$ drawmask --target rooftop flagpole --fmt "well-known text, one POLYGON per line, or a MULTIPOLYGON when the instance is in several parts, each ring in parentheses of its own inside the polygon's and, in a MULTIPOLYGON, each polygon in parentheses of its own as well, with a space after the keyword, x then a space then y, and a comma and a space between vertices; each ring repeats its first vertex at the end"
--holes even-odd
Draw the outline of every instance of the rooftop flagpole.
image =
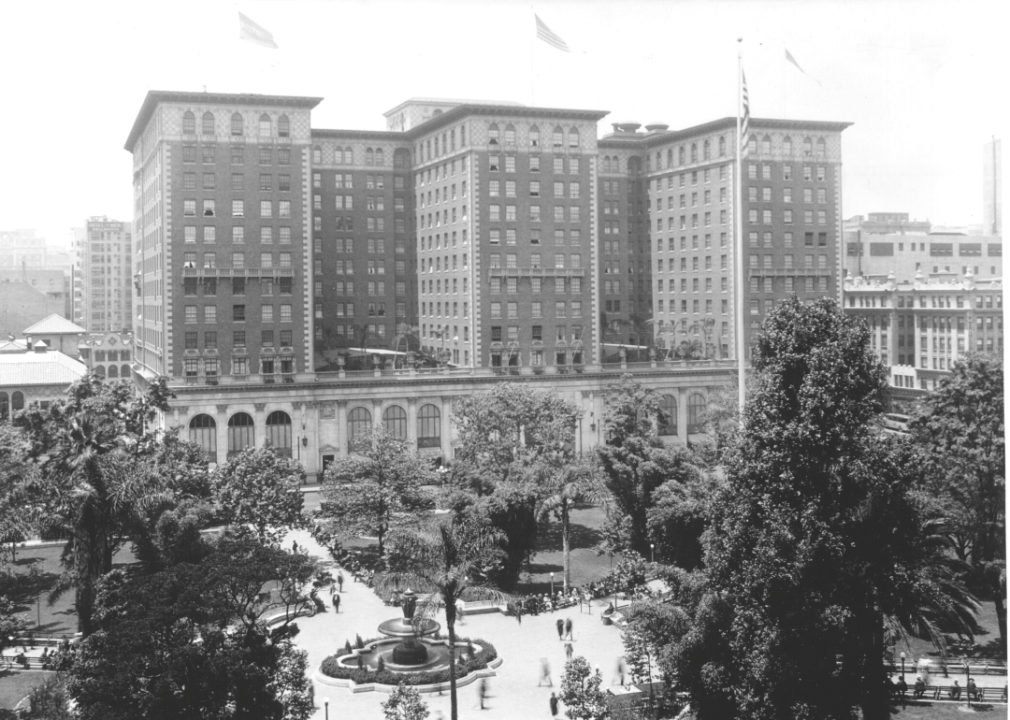
MULTIPOLYGON (((746 374, 744 286, 745 287, 743 250, 744 246, 743 238, 742 161, 747 139, 743 136, 746 132, 745 104, 744 94, 746 91, 743 77, 742 56, 742 38, 738 38, 738 97, 735 188, 736 239, 734 248, 736 259, 736 346, 738 377, 738 400, 741 426, 742 425, 746 396, 745 382, 746 374)), ((749 115, 749 100, 746 111, 749 115)))

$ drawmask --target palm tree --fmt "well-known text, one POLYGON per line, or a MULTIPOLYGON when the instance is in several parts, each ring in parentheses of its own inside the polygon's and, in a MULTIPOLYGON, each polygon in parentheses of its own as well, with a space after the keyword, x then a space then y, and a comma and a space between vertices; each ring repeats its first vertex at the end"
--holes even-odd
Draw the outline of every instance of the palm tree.
POLYGON ((505 537, 501 531, 475 517, 456 517, 439 520, 420 530, 410 530, 392 537, 390 541, 404 557, 410 558, 410 567, 407 571, 385 573, 376 579, 377 590, 382 594, 406 588, 432 594, 417 603, 414 618, 435 617, 440 605, 444 606, 450 654, 453 660, 450 669, 451 720, 458 720, 455 669, 455 626, 458 601, 489 600, 501 605, 510 598, 495 587, 474 582, 502 553, 501 544, 505 537))
POLYGON ((531 471, 536 485, 544 489, 544 494, 537 506, 537 519, 541 521, 553 511, 561 522, 561 529, 563 546, 564 580, 564 589, 567 594, 570 583, 570 512, 578 502, 586 502, 607 504, 610 496, 595 464, 588 460, 582 459, 572 462, 565 459, 564 464, 546 461, 540 463, 531 471))

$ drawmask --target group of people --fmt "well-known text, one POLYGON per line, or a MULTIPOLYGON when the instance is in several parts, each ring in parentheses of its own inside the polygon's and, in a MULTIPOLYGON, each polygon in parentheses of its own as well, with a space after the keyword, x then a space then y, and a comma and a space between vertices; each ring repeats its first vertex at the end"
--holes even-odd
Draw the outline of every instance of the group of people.
MULTIPOLYGON (((974 679, 969 677, 965 690, 970 700, 979 701, 983 700, 983 691, 979 690, 974 679)), ((908 686, 903 676, 900 676, 897 682, 892 681, 892 693, 897 697, 904 697, 908 690, 908 686)), ((913 699, 923 699, 926 692, 926 685, 921 675, 916 677, 913 689, 913 699)), ((960 700, 962 695, 962 688, 957 680, 953 680, 953 684, 946 693, 949 700, 960 700)), ((1007 689, 1005 685, 1001 698, 1004 702, 1007 698, 1007 689)), ((937 693, 941 692, 937 688, 937 693)))

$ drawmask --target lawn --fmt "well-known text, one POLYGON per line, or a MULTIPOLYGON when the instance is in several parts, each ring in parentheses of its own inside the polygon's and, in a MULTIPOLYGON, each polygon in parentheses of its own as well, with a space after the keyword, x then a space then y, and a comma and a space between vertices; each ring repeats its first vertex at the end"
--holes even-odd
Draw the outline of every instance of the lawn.
MULTIPOLYGON (((5 566, 15 573, 28 573, 33 565, 37 567, 39 576, 30 593, 13 598, 18 604, 18 611, 25 614, 29 622, 29 630, 45 633, 74 633, 77 629, 76 612, 74 608, 74 593, 72 589, 64 594, 51 605, 48 601, 48 596, 63 569, 60 563, 62 545, 48 545, 46 546, 30 546, 19 548, 16 561, 5 566)), ((114 564, 127 564, 136 561, 128 546, 121 549, 114 558, 114 564)))
POLYGON ((891 720, 961 720, 972 717, 989 719, 1002 718, 1007 718, 1007 706, 1003 704, 990 705, 986 704, 982 705, 983 710, 977 710, 975 704, 969 712, 966 703, 935 703, 933 704, 911 705, 905 708, 897 708, 892 710, 891 720))
POLYGON ((29 694, 34 687, 42 683, 50 674, 43 672, 0 671, 0 720, 5 717, 4 710, 12 710, 16 704, 29 694))

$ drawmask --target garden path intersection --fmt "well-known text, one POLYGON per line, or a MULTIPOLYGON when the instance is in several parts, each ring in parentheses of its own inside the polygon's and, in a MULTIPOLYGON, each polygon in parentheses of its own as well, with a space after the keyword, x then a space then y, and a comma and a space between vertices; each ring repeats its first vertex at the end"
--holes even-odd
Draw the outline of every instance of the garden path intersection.
MULTIPOLYGON (((565 645, 558 639, 555 623, 558 617, 573 619, 574 655, 585 657, 593 668, 599 666, 605 687, 612 682, 617 658, 624 653, 620 632, 616 627, 603 625, 600 615, 608 602, 596 599, 590 616, 584 607, 581 615, 578 606, 536 616, 524 615, 520 626, 516 619, 496 612, 468 616, 457 622, 456 631, 459 637, 483 638, 494 644, 503 663, 488 681, 488 697, 483 712, 479 709, 476 683, 458 688, 459 717, 538 718, 550 718, 549 701, 552 690, 558 691, 565 660, 565 645), (541 658, 548 658, 554 687, 538 686, 541 658)), ((398 615, 399 609, 384 605, 372 589, 353 580, 346 571, 339 613, 335 615, 327 593, 322 593, 329 612, 296 620, 300 630, 294 644, 308 652, 309 673, 313 680, 317 708, 312 720, 325 720, 324 699, 329 698, 330 719, 351 718, 355 720, 383 720, 381 704, 389 696, 379 692, 352 693, 350 689, 322 684, 316 677, 319 666, 327 656, 342 651, 346 640, 354 644, 355 634, 367 638, 377 635, 376 628, 380 623, 398 615)), ((335 576, 337 568, 327 552, 305 531, 292 531, 283 542, 288 547, 293 541, 329 565, 335 576)), ((437 718, 440 711, 449 718, 450 702, 447 689, 443 694, 426 693, 422 696, 431 711, 430 720, 437 718)), ((444 625, 444 613, 435 618, 444 625)))

